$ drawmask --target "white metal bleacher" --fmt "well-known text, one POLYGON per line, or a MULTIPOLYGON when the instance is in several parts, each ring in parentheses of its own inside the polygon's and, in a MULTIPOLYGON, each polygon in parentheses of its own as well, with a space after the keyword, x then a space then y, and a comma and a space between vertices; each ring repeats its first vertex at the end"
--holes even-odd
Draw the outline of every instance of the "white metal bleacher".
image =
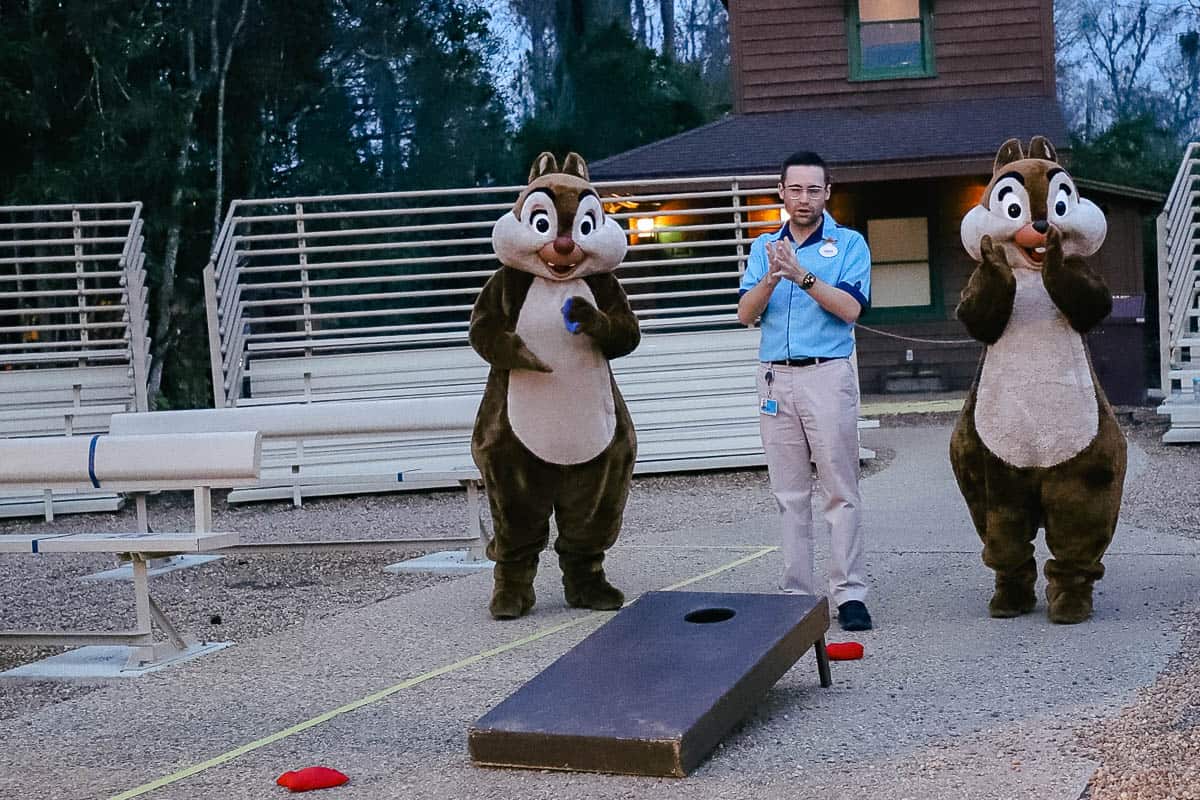
MULTIPOLYGON (((466 344, 467 319, 480 287, 498 266, 487 235, 523 186, 237 201, 233 202, 204 275, 216 407, 272 406, 285 413, 297 404, 393 398, 481 397, 488 367, 466 344)), ((741 177, 597 184, 609 214, 630 229, 631 251, 617 273, 641 322, 644 337, 635 352, 611 363, 639 434, 638 474, 763 465, 754 378, 758 333, 736 324, 737 285, 753 237, 780 224, 774 176, 741 177)), ((459 431, 306 441, 267 440, 261 487, 231 492, 231 501, 346 492, 346 484, 319 485, 321 471, 341 476, 351 464, 364 471, 400 460, 433 472, 470 464, 468 426, 459 431), (299 489, 292 482, 297 471, 313 480, 299 489)))
MULTIPOLYGON (((28 206, 0 206, 0 438, 93 434, 106 431, 111 413, 147 408, 146 393, 149 349, 141 203, 107 203, 28 206)), ((39 490, 0 492, 0 517, 42 514, 50 520, 55 512, 112 510, 119 506, 119 497, 111 492, 77 492, 69 490, 39 490)))

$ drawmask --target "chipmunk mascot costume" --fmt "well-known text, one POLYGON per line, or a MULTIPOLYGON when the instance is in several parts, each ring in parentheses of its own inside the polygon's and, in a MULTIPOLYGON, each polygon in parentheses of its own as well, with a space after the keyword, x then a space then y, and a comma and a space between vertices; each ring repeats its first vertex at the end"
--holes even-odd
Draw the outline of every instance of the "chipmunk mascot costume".
POLYGON ((952 438, 950 452, 955 475, 983 544, 983 562, 995 571, 995 591, 988 608, 992 617, 1014 617, 1034 610, 1036 571, 1033 540, 1042 525, 1052 557, 1044 566, 1049 620, 1056 623, 1079 623, 1092 615, 1092 584, 1104 575, 1102 560, 1116 527, 1126 465, 1126 442, 1092 368, 1083 335, 1108 315, 1112 298, 1102 279, 1082 260, 1099 249, 1107 231, 1102 210, 1082 197, 1045 137, 1034 137, 1027 157, 1016 139, 1005 142, 995 160, 993 176, 980 202, 961 222, 962 243, 978 264, 962 293, 957 315, 972 336, 987 345, 952 438))
POLYGON ((632 423, 607 361, 630 353, 640 341, 639 324, 613 271, 626 255, 626 237, 618 222, 607 217, 581 157, 570 153, 560 169, 552 153, 542 153, 532 168, 527 187, 493 229, 492 242, 502 267, 487 281, 474 307, 469 331, 470 344, 492 366, 473 432, 472 453, 484 479, 495 527, 487 555, 496 562, 490 612, 495 619, 515 619, 529 612, 535 601, 533 583, 540 552, 548 543, 550 514, 554 513, 559 534, 555 546, 562 571, 566 602, 573 607, 612 610, 622 607, 624 595, 605 579, 603 557, 618 537, 636 455, 636 440, 632 423))

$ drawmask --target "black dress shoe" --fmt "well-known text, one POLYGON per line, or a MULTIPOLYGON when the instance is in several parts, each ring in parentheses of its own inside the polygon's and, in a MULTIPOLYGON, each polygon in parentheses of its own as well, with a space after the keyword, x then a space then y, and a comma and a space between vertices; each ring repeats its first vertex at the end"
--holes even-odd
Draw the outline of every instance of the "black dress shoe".
POLYGON ((846 631, 862 631, 872 629, 872 620, 864 602, 854 600, 845 602, 838 607, 838 620, 842 629, 846 631))

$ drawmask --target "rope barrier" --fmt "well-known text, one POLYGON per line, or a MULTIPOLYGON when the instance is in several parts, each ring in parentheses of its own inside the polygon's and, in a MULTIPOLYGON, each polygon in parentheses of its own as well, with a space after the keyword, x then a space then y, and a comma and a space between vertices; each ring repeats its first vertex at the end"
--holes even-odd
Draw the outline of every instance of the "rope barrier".
POLYGON ((901 340, 928 344, 941 345, 977 344, 976 340, 970 338, 964 339, 930 339, 904 336, 884 331, 860 324, 856 324, 856 329, 862 329, 876 334, 882 336, 901 340))

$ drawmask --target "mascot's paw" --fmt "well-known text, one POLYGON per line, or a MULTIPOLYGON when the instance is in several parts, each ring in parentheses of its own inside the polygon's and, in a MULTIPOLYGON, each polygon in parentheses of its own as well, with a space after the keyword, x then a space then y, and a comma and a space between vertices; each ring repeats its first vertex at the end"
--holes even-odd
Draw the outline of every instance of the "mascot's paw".
POLYGON ((1051 622, 1058 624, 1075 624, 1085 621, 1091 616, 1093 609, 1092 590, 1090 586, 1084 587, 1073 587, 1066 589, 1052 586, 1047 587, 1048 615, 1051 622))
POLYGON ((535 603, 535 594, 532 585, 497 582, 489 605, 489 611, 494 619, 499 620, 516 619, 528 613, 533 607, 535 603))
POLYGON ((994 618, 1012 618, 1028 613, 1036 607, 1036 596, 1032 586, 1022 586, 1018 587, 1006 585, 997 586, 997 588, 989 604, 989 615, 994 618))
POLYGON ((581 296, 572 296, 567 299, 561 309, 566 329, 573 334, 594 331, 601 313, 585 298, 581 296))
POLYGON ((624 596, 622 592, 610 584, 602 574, 582 582, 564 581, 565 598, 569 606, 577 608, 587 608, 595 610, 616 610, 621 608, 624 603, 624 596))

